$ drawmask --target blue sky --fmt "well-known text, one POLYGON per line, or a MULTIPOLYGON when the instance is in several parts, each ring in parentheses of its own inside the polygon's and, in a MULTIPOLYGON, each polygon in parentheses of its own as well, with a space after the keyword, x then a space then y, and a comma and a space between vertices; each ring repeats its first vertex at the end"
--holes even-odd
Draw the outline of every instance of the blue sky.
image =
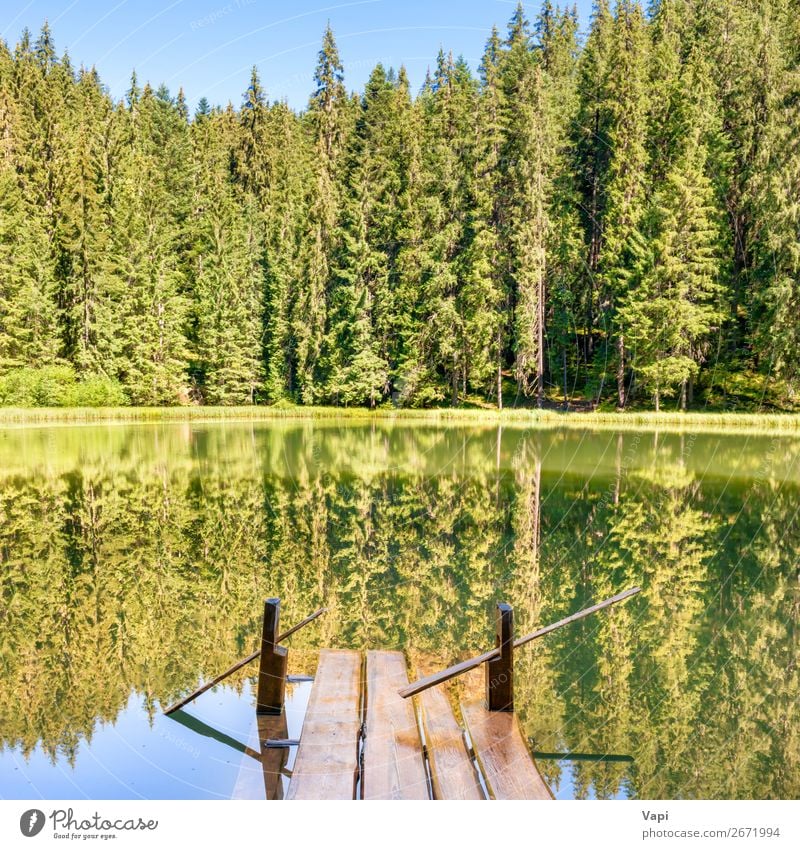
MULTIPOLYGON (((337 37, 348 89, 360 90, 377 61, 396 67, 405 63, 414 89, 420 85, 440 46, 462 55, 476 68, 487 37, 494 22, 504 31, 517 0, 313 0, 111 0, 2 0, 0 7, 0 36, 13 46, 26 25, 35 35, 46 18, 50 22, 59 54, 67 48, 75 66, 94 64, 114 98, 122 97, 134 67, 141 82, 166 83, 174 94, 182 84, 192 109, 203 95, 213 104, 240 103, 253 64, 257 65, 270 99, 287 99, 292 107, 303 108, 312 89, 312 76, 322 32, 329 19, 337 37)), ((592 0, 577 0, 583 28, 588 24, 592 0)), ((539 1, 524 4, 531 20, 539 8, 539 1)))

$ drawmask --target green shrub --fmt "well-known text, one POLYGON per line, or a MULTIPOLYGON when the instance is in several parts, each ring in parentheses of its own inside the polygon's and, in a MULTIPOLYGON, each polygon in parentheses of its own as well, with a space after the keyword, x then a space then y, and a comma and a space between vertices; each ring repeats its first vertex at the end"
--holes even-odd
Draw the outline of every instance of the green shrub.
POLYGON ((118 381, 101 376, 88 376, 71 387, 64 406, 77 407, 116 407, 127 406, 129 401, 122 386, 118 381))
POLYGON ((75 383, 75 374, 72 366, 48 366, 40 368, 27 368, 13 369, 0 378, 0 404, 6 406, 29 407, 56 407, 65 405, 65 398, 75 383))
POLYGON ((79 382, 71 365, 54 365, 37 368, 25 368, 13 369, 0 377, 0 405, 18 407, 86 407, 125 406, 129 402, 119 382, 102 376, 89 376, 79 382))

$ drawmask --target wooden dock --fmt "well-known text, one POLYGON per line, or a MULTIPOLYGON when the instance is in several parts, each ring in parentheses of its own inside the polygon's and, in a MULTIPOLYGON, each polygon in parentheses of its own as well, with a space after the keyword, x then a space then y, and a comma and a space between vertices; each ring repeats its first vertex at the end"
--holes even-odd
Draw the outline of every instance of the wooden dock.
MULTIPOLYGON (((287 800, 553 799, 537 768, 513 713, 489 712, 481 701, 463 703, 460 710, 468 727, 463 728, 442 688, 430 689, 414 699, 403 699, 397 691, 409 683, 403 652, 322 650, 292 769, 287 771, 288 750, 275 747, 278 740, 271 736, 268 749, 264 726, 268 722, 270 734, 281 732, 275 717, 257 717, 261 730, 263 785, 270 800, 284 797, 274 789, 281 785, 281 776, 288 778, 287 800)), ((259 767, 248 757, 242 768, 254 774, 259 767)))
POLYGON ((285 696, 288 651, 278 644, 325 612, 317 611, 283 634, 279 633, 279 598, 265 601, 262 648, 166 710, 171 715, 251 660, 260 658, 255 722, 233 796, 296 800, 548 800, 554 797, 539 771, 514 713, 514 649, 640 592, 636 587, 515 640, 511 605, 498 603, 495 621, 495 648, 441 671, 430 673, 410 685, 405 655, 399 651, 322 649, 298 739, 290 739, 285 696), (484 667, 484 697, 464 700, 459 704, 460 720, 441 684, 484 667))

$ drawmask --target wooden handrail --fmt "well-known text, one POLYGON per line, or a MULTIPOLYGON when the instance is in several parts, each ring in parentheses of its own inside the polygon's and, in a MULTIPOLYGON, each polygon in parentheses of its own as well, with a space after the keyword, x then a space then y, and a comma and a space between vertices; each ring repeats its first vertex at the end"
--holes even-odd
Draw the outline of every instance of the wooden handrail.
MULTIPOLYGON (((453 678, 499 656, 500 650, 496 648, 476 657, 463 661, 437 673, 422 678, 398 691, 403 698, 408 698, 430 688, 453 678)), ((635 587, 621 593, 520 638, 514 641, 514 649, 524 645, 533 640, 546 635, 557 629, 628 598, 641 591, 641 587, 635 587)))
MULTIPOLYGON (((229 676, 257 658, 261 655, 261 649, 239 661, 220 675, 165 710, 163 714, 168 715, 178 710, 229 676)), ((327 611, 327 608, 321 608, 307 617, 285 632, 279 635, 276 642, 281 643, 301 628, 313 621, 327 611)))

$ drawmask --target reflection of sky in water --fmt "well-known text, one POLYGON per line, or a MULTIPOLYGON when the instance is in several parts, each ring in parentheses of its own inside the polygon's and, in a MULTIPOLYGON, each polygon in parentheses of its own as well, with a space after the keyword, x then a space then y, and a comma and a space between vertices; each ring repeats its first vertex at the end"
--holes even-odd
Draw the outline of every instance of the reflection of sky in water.
MULTIPOLYGON (((140 697, 132 695, 114 723, 98 724, 90 742, 80 741, 74 767, 60 756, 55 763, 38 747, 27 759, 16 749, 7 749, 0 753, 0 798, 115 799, 140 798, 196 799, 232 798, 243 771, 256 772, 263 793, 259 764, 231 744, 253 745, 254 691, 248 682, 240 696, 233 688, 219 686, 203 695, 183 711, 231 741, 224 742, 189 728, 159 712, 150 721, 140 697)), ((311 687, 310 681, 287 685, 287 721, 289 738, 298 739, 311 687)), ((291 769, 295 750, 290 749, 287 769, 291 769)), ((259 782, 247 781, 246 786, 254 790, 259 787, 259 782)))
MULTIPOLYGON (((575 798, 577 785, 574 774, 574 764, 568 761, 560 761, 561 773, 561 777, 560 784, 558 788, 551 787, 557 800, 571 800, 575 798)), ((617 793, 612 796, 603 798, 620 799, 625 799, 629 798, 627 785, 623 783, 617 793)), ((590 786, 589 791, 585 798, 591 800, 597 799, 594 787, 590 786)))
MULTIPOLYGON (((12 748, 0 753, 0 798, 91 799, 161 798, 190 799, 263 798, 263 781, 259 764, 241 750, 253 745, 254 691, 248 682, 240 695, 233 689, 221 685, 199 697, 183 711, 190 726, 194 718, 204 726, 200 732, 158 712, 150 721, 141 699, 133 694, 114 724, 98 724, 90 743, 81 741, 74 766, 59 758, 55 763, 39 748, 26 759, 12 748)), ((286 713, 288 739, 299 739, 312 682, 288 684, 286 713)), ((557 799, 574 799, 573 763, 562 759, 559 787, 552 788, 557 799)), ((297 749, 291 746, 284 771, 291 772, 297 749)), ((612 798, 627 799, 627 788, 624 784, 612 798)), ((596 799, 592 786, 586 798, 596 799)), ((283 778, 284 793, 288 787, 288 776, 283 778)))

